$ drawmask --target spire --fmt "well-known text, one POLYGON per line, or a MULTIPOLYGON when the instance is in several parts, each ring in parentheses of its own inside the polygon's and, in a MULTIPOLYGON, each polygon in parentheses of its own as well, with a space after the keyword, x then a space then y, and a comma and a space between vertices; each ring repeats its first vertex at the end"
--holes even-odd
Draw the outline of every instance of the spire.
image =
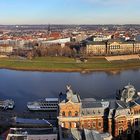
POLYGON ((48 29, 47 30, 49 35, 51 32, 51 28, 49 23, 48 25, 48 29))

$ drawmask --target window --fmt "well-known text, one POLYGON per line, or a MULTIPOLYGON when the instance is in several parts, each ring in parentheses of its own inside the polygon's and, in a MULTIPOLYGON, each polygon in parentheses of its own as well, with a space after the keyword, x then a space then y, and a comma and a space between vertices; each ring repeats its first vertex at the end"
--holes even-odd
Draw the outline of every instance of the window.
POLYGON ((78 127, 77 126, 75 121, 73 124, 74 124, 74 128, 78 127))
POLYGON ((91 126, 90 121, 88 121, 88 128, 92 127, 91 126))
POLYGON ((72 126, 71 122, 69 122, 69 128, 73 127, 72 126))
POLYGON ((79 127, 79 123, 77 122, 73 122, 73 126, 74 128, 78 128, 79 127))
POLYGON ((131 130, 127 130, 127 134, 131 134, 131 130))
POLYGON ((78 111, 75 111, 75 116, 78 116, 78 111))
POLYGON ((123 128, 121 126, 118 131, 119 135, 123 134, 123 128))
POLYGON ((68 116, 72 116, 72 114, 70 110, 68 113, 68 116))
POLYGON ((65 112, 63 110, 62 115, 63 116, 65 116, 65 112))
POLYGON ((94 122, 92 124, 94 130, 96 127, 96 122, 94 122))
POLYGON ((130 126, 131 128, 131 121, 129 119, 127 123, 129 128, 130 126))
POLYGON ((61 127, 64 128, 65 127, 65 123, 63 123, 65 122, 61 123, 61 127))
POLYGON ((125 121, 121 120, 117 122, 120 124, 124 124, 122 123, 125 121))
POLYGON ((98 127, 101 127, 102 125, 102 123, 100 122, 98 122, 98 127))
POLYGON ((80 127, 80 123, 78 122, 76 122, 76 128, 79 128, 80 127))
POLYGON ((135 126, 138 126, 138 118, 136 118, 135 121, 135 126))

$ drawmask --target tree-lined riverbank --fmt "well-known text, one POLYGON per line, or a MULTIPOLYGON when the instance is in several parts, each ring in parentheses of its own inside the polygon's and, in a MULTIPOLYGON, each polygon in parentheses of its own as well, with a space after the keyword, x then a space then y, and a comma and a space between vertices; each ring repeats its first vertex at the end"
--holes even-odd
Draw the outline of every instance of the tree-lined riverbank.
POLYGON ((109 71, 122 70, 129 69, 140 68, 140 60, 135 60, 119 61, 115 61, 109 62, 103 57, 99 57, 89 58, 88 57, 87 62, 77 61, 73 58, 63 57, 42 57, 38 58, 35 58, 31 60, 25 60, 14 58, 1 58, 0 61, 0 68, 13 69, 18 70, 37 71, 46 71, 67 72, 71 72, 94 71, 109 71))

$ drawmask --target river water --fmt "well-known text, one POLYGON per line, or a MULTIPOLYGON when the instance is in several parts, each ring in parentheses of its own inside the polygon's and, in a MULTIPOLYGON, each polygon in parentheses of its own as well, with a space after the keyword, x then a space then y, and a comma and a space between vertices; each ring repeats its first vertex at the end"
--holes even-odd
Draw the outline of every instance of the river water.
POLYGON ((86 98, 90 97, 98 99, 108 98, 110 99, 115 98, 115 96, 116 90, 121 88, 129 83, 133 84, 139 92, 140 90, 140 70, 128 70, 124 71, 114 74, 107 72, 96 72, 84 74, 75 72, 76 73, 54 72, 39 72, 19 71, 9 70, 5 69, 1 69, 0 72, 0 99, 13 99, 15 102, 15 110, 18 111, 22 111, 27 109, 26 105, 28 101, 32 101, 40 99, 43 99, 47 97, 58 97, 58 96, 61 91, 65 93, 65 86, 69 83, 74 91, 79 93, 81 98, 86 98))

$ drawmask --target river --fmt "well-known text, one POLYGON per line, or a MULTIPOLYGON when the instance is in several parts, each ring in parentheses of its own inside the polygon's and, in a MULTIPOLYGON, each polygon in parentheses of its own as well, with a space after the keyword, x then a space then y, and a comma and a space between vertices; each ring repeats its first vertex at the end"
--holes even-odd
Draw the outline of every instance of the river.
POLYGON ((15 110, 18 111, 22 111, 27 109, 26 105, 28 101, 32 101, 40 99, 43 99, 47 97, 58 97, 58 96, 61 91, 65 94, 65 86, 69 83, 72 87, 73 91, 77 92, 79 93, 81 98, 86 98, 90 97, 98 99, 108 98, 110 99, 115 98, 115 96, 116 90, 121 88, 129 83, 135 86, 138 91, 140 91, 140 70, 128 70, 120 72, 115 74, 107 72, 96 72, 84 74, 75 72, 74 73, 56 72, 39 72, 19 71, 9 70, 5 69, 1 69, 0 72, 0 99, 13 99, 15 102, 15 110))

